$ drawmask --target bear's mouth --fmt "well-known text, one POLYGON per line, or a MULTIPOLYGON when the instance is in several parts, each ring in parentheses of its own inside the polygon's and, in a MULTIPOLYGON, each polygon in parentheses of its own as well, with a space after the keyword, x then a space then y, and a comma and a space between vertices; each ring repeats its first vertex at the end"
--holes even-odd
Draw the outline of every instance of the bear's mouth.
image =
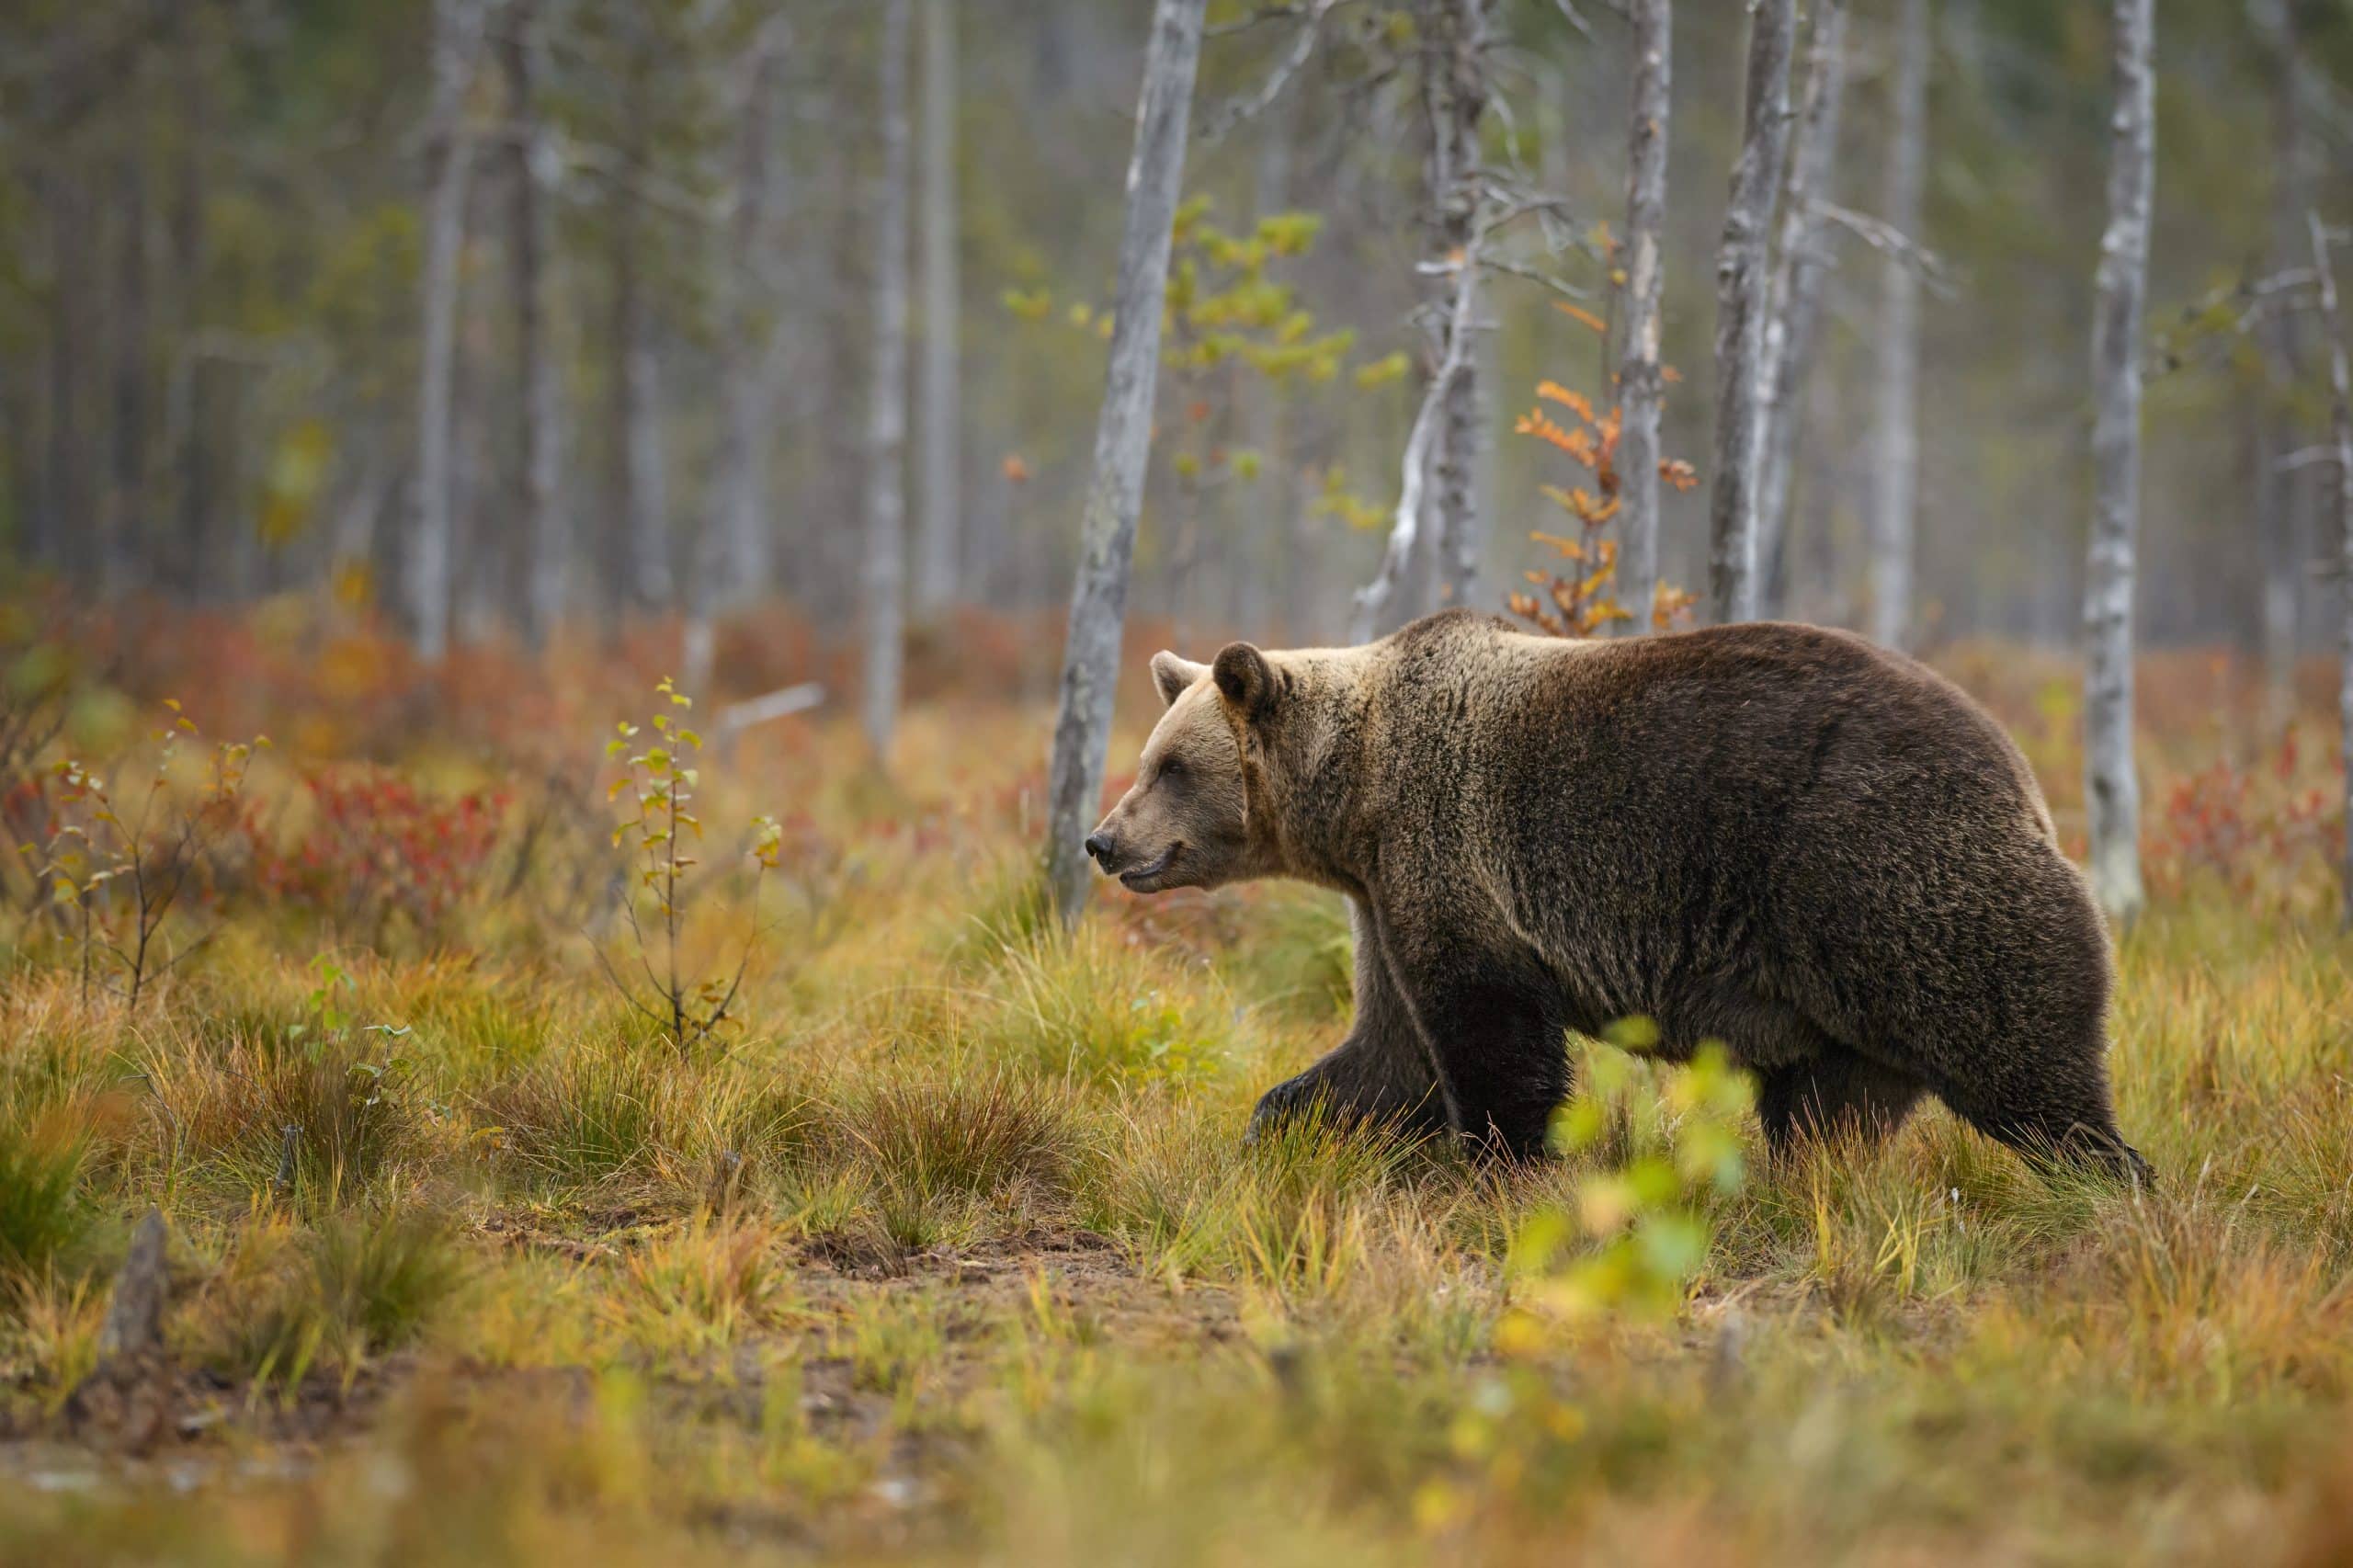
POLYGON ((1131 869, 1120 873, 1120 881, 1131 891, 1149 891, 1142 885, 1158 878, 1168 870, 1182 847, 1181 844, 1173 845, 1154 860, 1146 865, 1131 869))

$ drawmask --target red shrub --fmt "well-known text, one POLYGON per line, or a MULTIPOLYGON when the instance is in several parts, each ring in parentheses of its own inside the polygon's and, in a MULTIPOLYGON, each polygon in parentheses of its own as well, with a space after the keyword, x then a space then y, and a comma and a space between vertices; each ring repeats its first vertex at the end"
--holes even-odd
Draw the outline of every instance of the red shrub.
POLYGON ((506 791, 494 789, 449 796, 432 795, 390 769, 355 764, 317 771, 305 780, 313 809, 300 835, 285 848, 255 812, 245 818, 253 879, 258 892, 319 915, 353 937, 379 946, 395 925, 404 925, 428 945, 441 941, 451 913, 483 889, 510 803, 506 791))

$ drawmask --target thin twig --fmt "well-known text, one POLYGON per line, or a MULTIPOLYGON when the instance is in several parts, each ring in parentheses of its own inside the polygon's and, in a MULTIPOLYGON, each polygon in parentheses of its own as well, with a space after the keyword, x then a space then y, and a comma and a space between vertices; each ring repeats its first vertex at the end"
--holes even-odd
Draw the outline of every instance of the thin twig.
POLYGON ((1204 144, 1214 145, 1236 128, 1268 108, 1313 55, 1324 19, 1335 7, 1347 0, 1315 0, 1307 10, 1290 51, 1256 92, 1233 101, 1205 121, 1199 136, 1204 144))

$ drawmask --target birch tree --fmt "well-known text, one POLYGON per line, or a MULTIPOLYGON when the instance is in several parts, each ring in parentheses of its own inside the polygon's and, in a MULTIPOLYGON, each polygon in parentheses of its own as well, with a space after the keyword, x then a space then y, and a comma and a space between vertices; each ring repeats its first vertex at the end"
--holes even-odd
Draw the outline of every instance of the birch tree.
MULTIPOLYGON (((2295 419, 2281 389, 2297 384, 2304 369, 2303 322, 2298 311, 2281 310, 2268 314, 2259 334, 2268 383, 2253 411, 2256 434, 2254 496, 2261 576, 2258 623, 2269 703, 2279 720, 2292 707, 2291 679, 2298 636, 2305 491, 2303 476, 2281 464, 2300 445, 2295 419)), ((2310 241, 2306 229, 2312 179, 2301 88, 2299 18, 2290 0, 2249 0, 2246 13, 2262 45, 2271 94, 2272 143, 2268 267, 2275 275, 2290 267, 2310 241)))
MULTIPOLYGON (((2340 596, 2340 754, 2344 766, 2344 822, 2353 825, 2353 370, 2349 370, 2346 335, 2331 255, 2331 235, 2315 212, 2307 216, 2330 369, 2332 454, 2340 547, 2338 589, 2340 596)), ((2353 930, 2353 829, 2348 829, 2341 869, 2342 923, 2353 930)))
POLYGON ((919 615, 935 615, 954 597, 961 553, 961 459, 959 211, 956 183, 957 62, 957 0, 925 0, 923 32, 922 256, 923 321, 921 450, 922 508, 915 560, 915 604, 919 615))
POLYGON ((1427 185, 1440 256, 1467 257, 1457 285, 1440 358, 1457 361, 1441 394, 1441 418, 1437 430, 1434 481, 1438 580, 1445 603, 1462 605, 1473 600, 1481 551, 1476 487, 1481 431, 1477 358, 1464 340, 1475 328, 1478 226, 1481 216, 1480 133, 1490 94, 1486 62, 1488 12, 1493 0, 1423 0, 1421 21, 1425 103, 1430 122, 1432 150, 1427 185))
POLYGON ((409 554, 409 597, 418 651, 426 660, 438 660, 447 653, 451 606, 452 533, 452 408, 460 258, 473 148, 462 120, 492 0, 436 0, 431 38, 432 90, 426 131, 431 162, 420 295, 421 339, 417 425, 416 523, 409 554))
POLYGON ((646 201, 639 185, 653 165, 654 138, 653 66, 654 46, 647 16, 624 6, 629 47, 622 85, 622 166, 611 180, 614 305, 612 326, 614 446, 621 470, 621 600, 649 608, 666 605, 673 599, 661 390, 646 244, 646 201))
POLYGON ((560 381, 552 335, 553 187, 561 165, 542 109, 540 73, 545 46, 540 0, 516 0, 499 51, 512 126, 510 246, 523 445, 523 528, 527 551, 523 619, 526 633, 534 647, 544 646, 563 611, 570 528, 560 497, 560 381))
POLYGON ((1206 0, 1155 0, 1132 153, 1126 181, 1127 201, 1115 283, 1113 328, 1060 681, 1049 777, 1046 869, 1050 892, 1064 923, 1074 920, 1085 899, 1090 870, 1082 842, 1100 799, 1139 507, 1151 438, 1164 301, 1206 0))
POLYGON ((910 0, 887 0, 881 16, 879 114, 883 156, 876 209, 872 281, 872 364, 868 431, 865 557, 863 575, 864 643, 862 715, 866 735, 878 761, 887 757, 901 700, 904 613, 904 465, 908 320, 907 244, 910 162, 907 93, 910 0))
POLYGON ((767 312, 759 285, 763 271, 774 100, 785 40, 783 15, 766 16, 755 31, 729 97, 733 134, 721 244, 713 247, 712 299, 719 329, 716 349, 720 428, 708 518, 699 540, 694 581, 690 589, 682 662, 690 690, 707 687, 713 659, 715 613, 759 595, 771 580, 770 528, 764 505, 768 347, 767 312))
POLYGON ((1743 142, 1732 177, 1717 277, 1715 471, 1711 494, 1710 573, 1711 614, 1719 624, 1754 619, 1756 612, 1757 503, 1763 459, 1771 224, 1789 140, 1788 75, 1794 38, 1794 0, 1755 0, 1751 6, 1743 142))
MULTIPOLYGON (((1917 458, 1916 396, 1920 281, 1907 256, 1891 253, 1882 258, 1877 336, 1871 497, 1869 524, 1870 634, 1883 646, 1901 649, 1910 642, 1915 549, 1917 458)), ((1902 236, 1920 240, 1929 49, 1928 0, 1899 0, 1881 220, 1902 236)))
POLYGON ((1662 239, 1665 206, 1672 51, 1671 0, 1630 0, 1633 63, 1629 140, 1626 243, 1629 263, 1624 301, 1624 337, 1619 376, 1621 414, 1620 580, 1637 631, 1648 629, 1658 574, 1660 429, 1663 400, 1661 353, 1662 239))
POLYGON ((1472 349, 1481 268, 1482 187, 1477 138, 1489 91, 1484 64, 1487 0, 1424 0, 1418 11, 1422 99, 1431 138, 1426 188, 1439 259, 1421 265, 1421 272, 1444 280, 1434 346, 1438 359, 1410 432, 1401 472, 1400 498, 1376 575, 1357 596, 1350 636, 1358 642, 1374 637, 1425 541, 1425 514, 1435 519, 1438 581, 1449 603, 1467 603, 1473 597, 1479 555, 1475 493, 1479 429, 1475 359, 1472 349))
POLYGON ((1828 199, 1835 169, 1846 75, 1847 0, 1818 0, 1813 19, 1807 82, 1792 145, 1779 238, 1765 357, 1764 450, 1757 498, 1757 597, 1762 614, 1779 614, 1785 592, 1788 508, 1798 438, 1802 421, 1802 392, 1813 358, 1819 325, 1822 289, 1827 274, 1818 203, 1828 199))
POLYGON ((2143 902, 2139 847, 2139 800, 2133 753, 2133 598, 2138 508, 2142 390, 2141 342, 2154 183, 2154 0, 2113 0, 2112 89, 2107 226, 2101 242, 2093 335, 2093 373, 2096 410, 2092 444, 2097 496, 2090 535, 2086 597, 2086 788, 2093 888, 2104 908, 2120 922, 2136 916, 2143 902))

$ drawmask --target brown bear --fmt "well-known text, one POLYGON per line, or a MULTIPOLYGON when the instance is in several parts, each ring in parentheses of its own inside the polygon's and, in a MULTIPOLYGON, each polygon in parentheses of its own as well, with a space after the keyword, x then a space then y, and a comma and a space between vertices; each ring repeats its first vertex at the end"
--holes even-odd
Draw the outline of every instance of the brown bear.
POLYGON ((2111 970, 2107 931, 2023 757, 1989 714, 1924 665, 1835 630, 1763 622, 1621 640, 1568 641, 1523 633, 1499 619, 1454 609, 1363 647, 1270 653, 1236 642, 1206 667, 1163 652, 1151 664, 1165 710, 1144 750, 1136 781, 1086 842, 1102 869, 1140 892, 1289 875, 1346 893, 1356 928, 1355 1019, 1343 1044, 1260 1101, 1252 1130, 1309 1108, 1421 1132, 1451 1131, 1514 1156, 1538 1153, 1569 1084, 1565 1035, 1648 1017, 1670 1060, 1719 1039, 1759 1078, 1763 1129, 1776 1153, 1808 1133, 1890 1131, 1926 1090, 1982 1131, 2037 1158, 2069 1157, 2143 1178, 2148 1168, 2116 1129, 2103 1060, 2111 970))

